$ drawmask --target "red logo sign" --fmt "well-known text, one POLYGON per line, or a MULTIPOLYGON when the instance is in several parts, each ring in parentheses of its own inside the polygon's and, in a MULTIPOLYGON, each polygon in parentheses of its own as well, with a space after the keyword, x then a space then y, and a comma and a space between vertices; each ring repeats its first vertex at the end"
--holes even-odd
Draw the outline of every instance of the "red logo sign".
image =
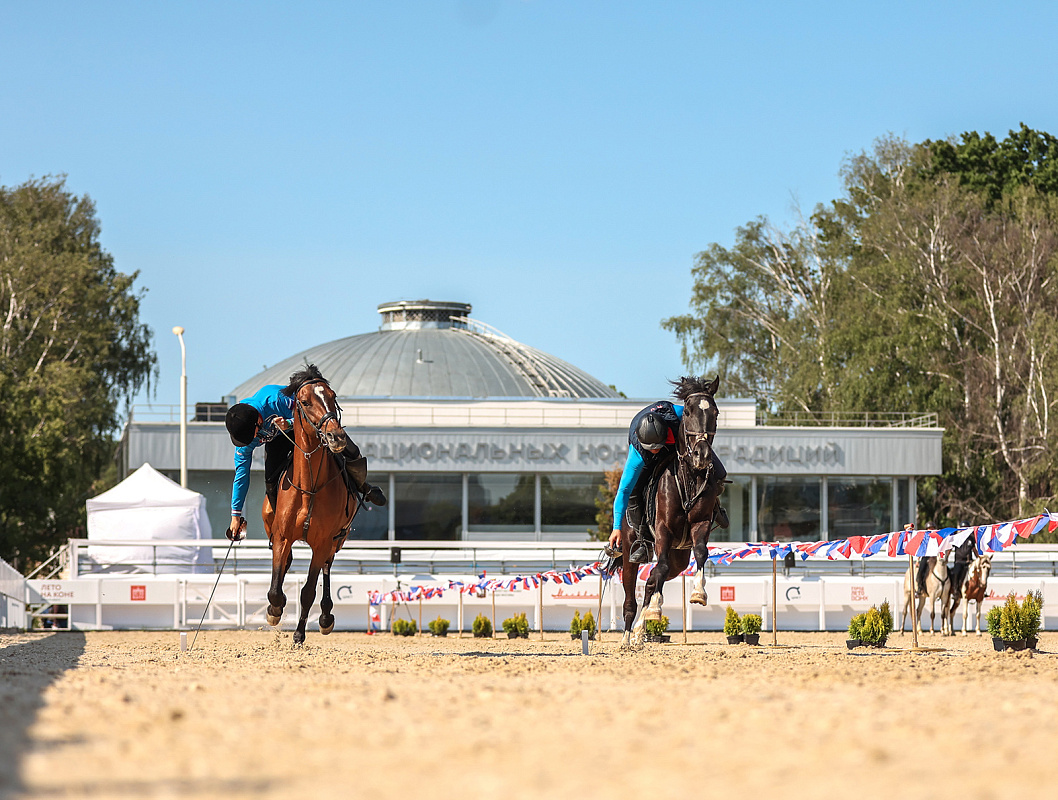
POLYGON ((851 587, 851 601, 867 601, 868 597, 864 587, 856 586, 851 587))
POLYGON ((130 588, 130 597, 131 601, 146 601, 146 585, 132 585, 130 588))
POLYGON ((721 602, 735 602, 735 586, 720 586, 720 598, 721 602))

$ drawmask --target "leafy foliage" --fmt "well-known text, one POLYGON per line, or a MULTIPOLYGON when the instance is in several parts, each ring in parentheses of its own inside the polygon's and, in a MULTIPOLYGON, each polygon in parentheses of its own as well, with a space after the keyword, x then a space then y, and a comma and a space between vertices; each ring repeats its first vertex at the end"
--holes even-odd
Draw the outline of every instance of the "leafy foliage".
POLYGON ((12 188, 0 187, 0 422, 0 558, 26 568, 68 537, 83 533, 85 500, 117 479, 116 470, 110 468, 116 447, 113 436, 121 422, 119 414, 131 397, 155 373, 155 357, 150 348, 151 330, 139 322, 140 293, 132 288, 138 274, 124 275, 115 269, 112 257, 99 245, 100 228, 91 199, 70 194, 63 178, 42 178, 12 188))
POLYGON ((728 606, 725 613, 724 632, 725 636, 736 636, 740 635, 742 631, 740 618, 738 614, 732 607, 728 606))
POLYGON ((644 629, 647 635, 654 636, 663 636, 667 632, 669 624, 669 617, 662 615, 659 620, 644 620, 644 629))
POLYGON ((475 638, 491 638, 493 635, 493 627, 491 622, 484 614, 478 614, 475 618, 472 624, 472 633, 475 638))
POLYGON ((599 486, 595 499, 597 527, 589 532, 593 540, 602 541, 607 541, 613 529, 613 507, 615 496, 621 480, 623 470, 618 468, 603 472, 604 482, 599 486))
POLYGON ((394 636, 413 636, 418 632, 417 623, 413 620, 395 619, 390 627, 394 636))
POLYGON ((894 137, 881 138, 871 150, 848 159, 843 168, 844 194, 785 232, 761 218, 738 229, 730 249, 713 243, 695 259, 691 313, 662 322, 679 337, 688 368, 720 372, 733 392, 754 396, 766 411, 822 419, 823 413, 866 411, 936 412, 945 430, 943 476, 921 481, 919 516, 947 525, 964 519, 1003 520, 1035 513, 1058 495, 1058 435, 1049 417, 1058 388, 1058 335, 1053 324, 1058 304, 1058 138, 1022 126, 1002 141, 970 131, 957 139, 910 144, 894 137))
POLYGON ((848 638, 854 640, 862 640, 862 633, 863 623, 867 613, 860 613, 862 614, 855 615, 851 618, 848 629, 848 638))
POLYGON ((580 635, 583 624, 578 608, 575 612, 572 618, 569 630, 570 636, 576 637, 580 635))
POLYGON ((995 606, 990 609, 986 615, 987 630, 990 636, 997 638, 1002 638, 1000 624, 1003 610, 1001 606, 995 606))
POLYGON ((502 624, 502 629, 509 634, 513 632, 519 637, 524 638, 528 638, 529 628, 529 624, 525 613, 523 612, 512 617, 505 619, 502 624))
POLYGON ((750 613, 741 616, 741 632, 748 635, 759 634, 762 628, 762 619, 760 615, 750 613))
POLYGON ((427 624, 427 626, 429 631, 436 636, 445 636, 450 626, 450 621, 439 617, 427 624))

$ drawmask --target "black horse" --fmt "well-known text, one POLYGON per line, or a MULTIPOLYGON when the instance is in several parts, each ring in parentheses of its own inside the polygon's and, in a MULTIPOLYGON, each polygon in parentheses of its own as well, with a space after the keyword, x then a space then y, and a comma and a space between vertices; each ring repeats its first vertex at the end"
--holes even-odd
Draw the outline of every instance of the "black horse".
MULTIPOLYGON (((718 376, 710 382, 700 378, 684 377, 674 383, 674 395, 684 402, 684 410, 677 438, 677 456, 665 469, 657 484, 653 518, 657 562, 645 586, 643 619, 661 619, 664 583, 680 574, 688 566, 692 550, 698 565, 690 601, 704 606, 707 602, 704 581, 704 569, 708 554, 707 546, 717 511, 718 499, 724 488, 726 472, 712 450, 719 412, 714 399, 720 381, 718 376)), ((635 593, 638 566, 628 559, 634 537, 626 517, 621 532, 622 554, 622 580, 625 592, 623 645, 630 645, 637 612, 635 593)))

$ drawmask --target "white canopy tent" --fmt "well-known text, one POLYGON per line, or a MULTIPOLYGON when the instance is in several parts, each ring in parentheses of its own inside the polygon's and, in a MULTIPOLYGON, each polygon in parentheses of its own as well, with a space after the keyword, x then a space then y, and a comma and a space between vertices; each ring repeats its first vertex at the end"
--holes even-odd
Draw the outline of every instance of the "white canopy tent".
MULTIPOLYGON (((86 502, 88 540, 120 541, 212 539, 212 532, 206 509, 206 500, 203 495, 184 488, 145 463, 115 487, 86 502)), ((183 546, 101 545, 88 547, 88 556, 107 572, 143 572, 157 574, 196 572, 211 572, 213 568, 211 549, 207 547, 183 546)))

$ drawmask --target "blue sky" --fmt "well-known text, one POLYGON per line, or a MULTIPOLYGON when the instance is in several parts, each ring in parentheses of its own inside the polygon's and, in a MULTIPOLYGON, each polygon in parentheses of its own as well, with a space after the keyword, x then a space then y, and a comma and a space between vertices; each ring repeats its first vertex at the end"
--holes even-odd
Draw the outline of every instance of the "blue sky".
POLYGON ((795 203, 808 210, 839 195, 841 162, 889 132, 917 141, 978 130, 1002 136, 1020 124, 1058 134, 1055 39, 1058 5, 1026 2, 1011 9, 990 3, 545 2, 532 0, 435 0, 423 2, 266 3, 0 2, 0 185, 13 186, 33 176, 66 173, 70 189, 95 200, 104 242, 122 272, 136 272, 161 369, 153 402, 179 402, 180 350, 172 326, 186 327, 190 401, 215 400, 261 369, 310 346, 378 328, 378 303, 417 298, 471 302, 474 316, 523 342, 571 362, 634 398, 665 396, 668 380, 684 372, 677 341, 659 322, 688 309, 694 255, 712 243, 732 244, 735 228, 760 215, 788 224, 795 203))

